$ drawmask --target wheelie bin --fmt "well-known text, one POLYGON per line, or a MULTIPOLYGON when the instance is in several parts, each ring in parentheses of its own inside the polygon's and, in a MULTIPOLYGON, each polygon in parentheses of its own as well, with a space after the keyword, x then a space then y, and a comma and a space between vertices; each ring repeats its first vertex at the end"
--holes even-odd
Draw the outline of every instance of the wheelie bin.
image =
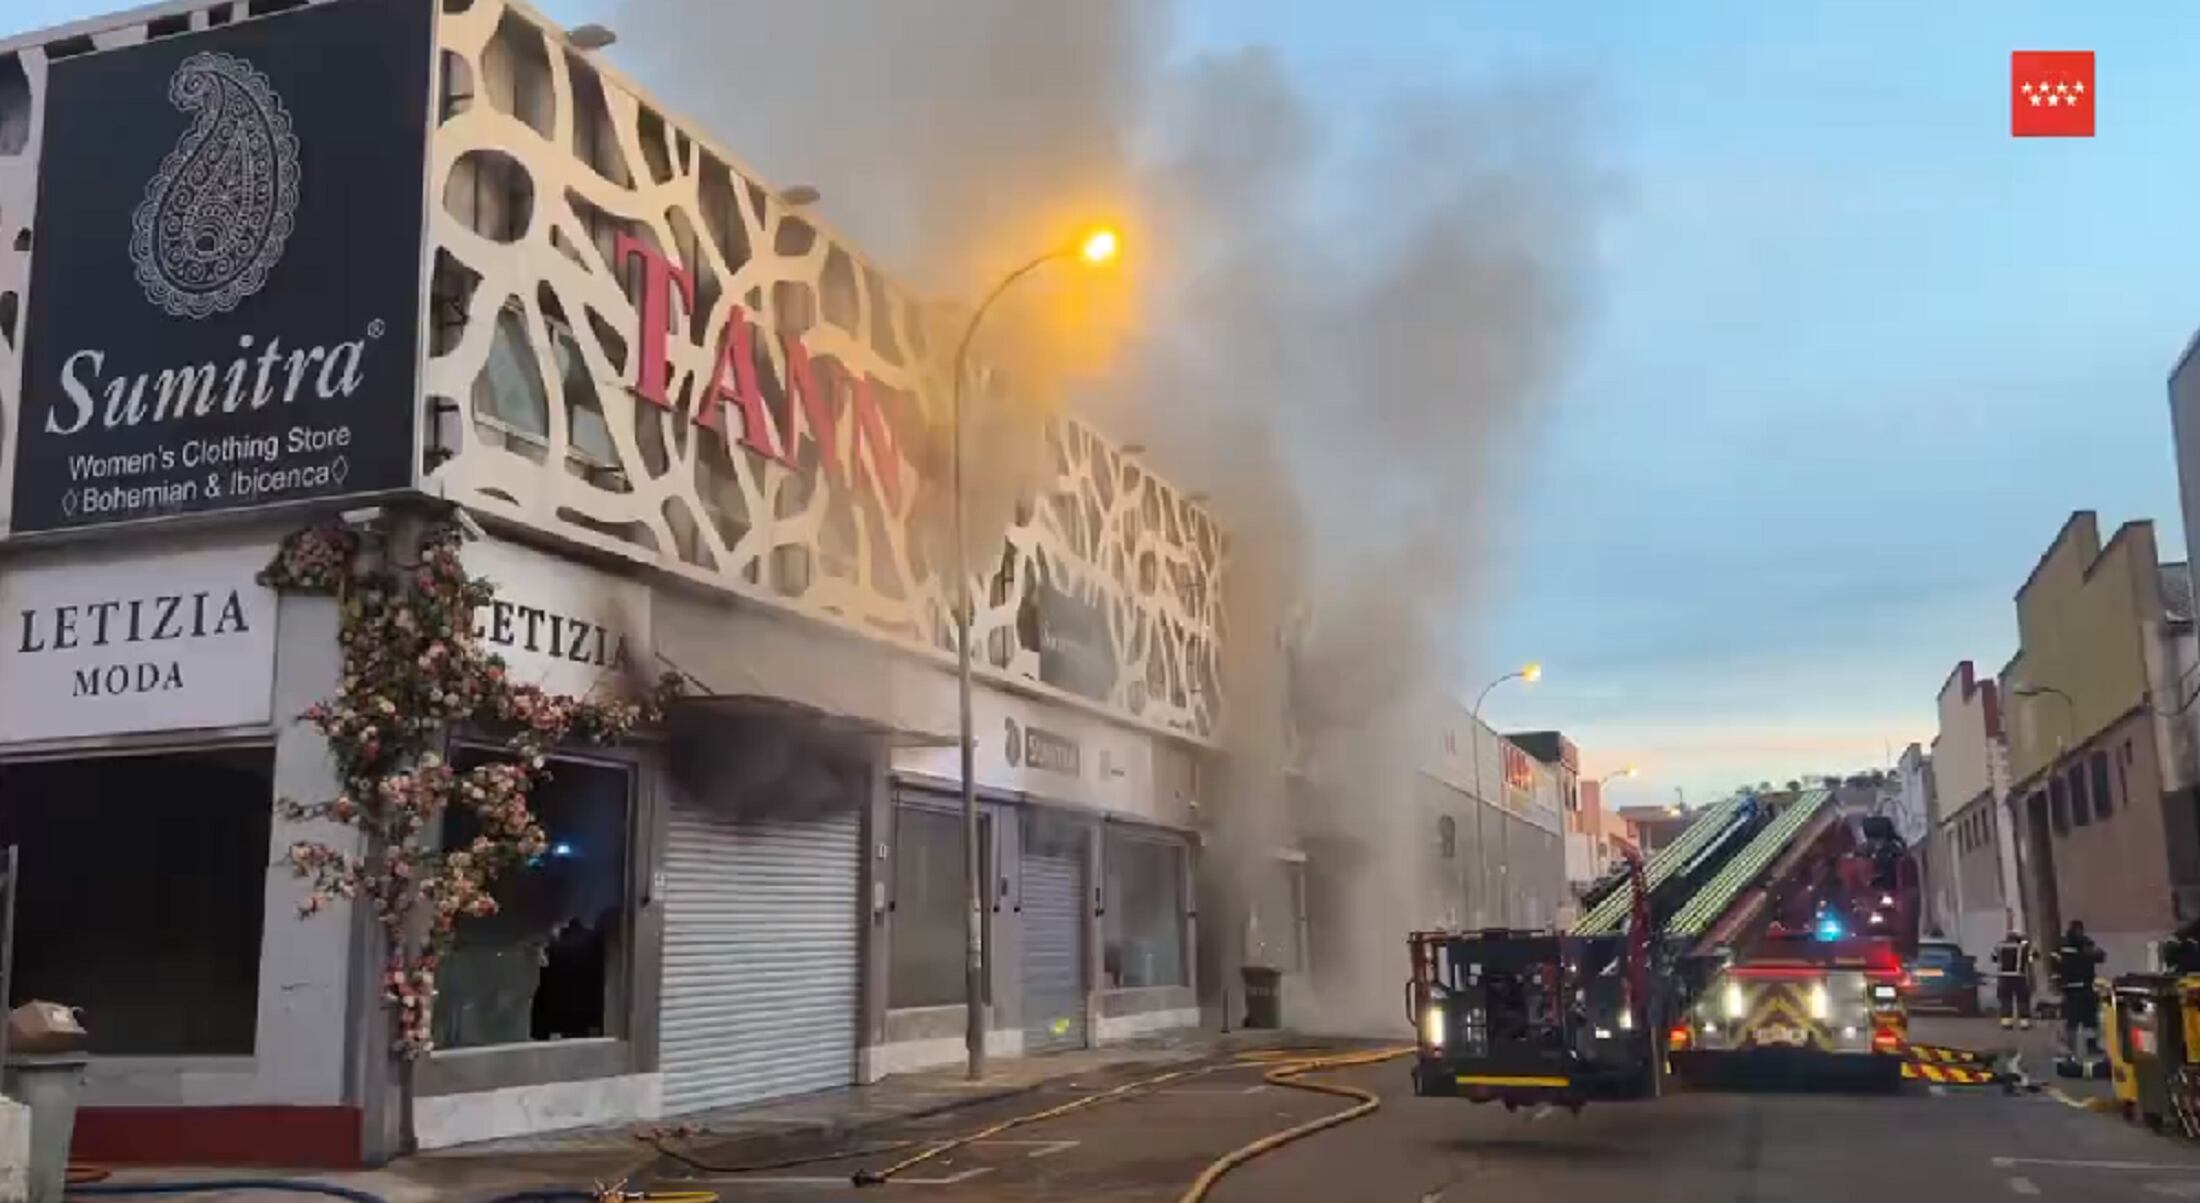
POLYGON ((2116 1041, 2128 1057, 2134 1108, 2139 1119, 2150 1129, 2160 1130, 2178 1115, 2171 1094, 2172 1078, 2185 1062, 2182 998, 2174 978, 2153 974, 2128 974, 2116 979, 2113 986, 2113 1012, 2118 1029, 2116 1041))
POLYGON ((2116 991, 2111 990, 2103 1002, 2102 1026, 2104 1037, 2103 1044, 2109 1060, 2113 1098, 2125 1121, 2136 1121, 2138 1106, 2135 1076, 2132 1067, 2130 1046, 2116 991))

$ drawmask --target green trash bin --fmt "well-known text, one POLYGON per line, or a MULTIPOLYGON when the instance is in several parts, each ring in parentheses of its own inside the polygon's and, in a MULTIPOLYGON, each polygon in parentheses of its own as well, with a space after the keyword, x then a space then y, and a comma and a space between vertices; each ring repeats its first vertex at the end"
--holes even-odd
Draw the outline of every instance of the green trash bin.
POLYGON ((2176 1113, 2172 1098, 2172 1076, 2185 1060, 2183 1026, 2180 999, 2175 979, 2163 975, 2129 974, 2114 980, 2116 1038, 2127 1056, 2134 1080, 2135 1110, 2148 1128, 2158 1130, 2176 1113))

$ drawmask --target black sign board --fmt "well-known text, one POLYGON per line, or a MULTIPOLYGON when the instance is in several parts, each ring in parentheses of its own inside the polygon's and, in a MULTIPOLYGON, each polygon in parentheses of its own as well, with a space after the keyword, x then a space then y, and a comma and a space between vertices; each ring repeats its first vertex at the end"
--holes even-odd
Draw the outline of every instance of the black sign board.
POLYGON ((433 0, 338 0, 53 63, 48 84, 25 336, 27 340, 13 498, 13 530, 32 532, 386 492, 415 482, 424 191, 433 0))
POLYGON ((1098 605, 1085 602, 1049 585, 1038 582, 1030 593, 1040 656, 1040 679, 1046 683, 1093 700, 1104 701, 1110 697, 1117 678, 1117 662, 1106 614, 1098 605))

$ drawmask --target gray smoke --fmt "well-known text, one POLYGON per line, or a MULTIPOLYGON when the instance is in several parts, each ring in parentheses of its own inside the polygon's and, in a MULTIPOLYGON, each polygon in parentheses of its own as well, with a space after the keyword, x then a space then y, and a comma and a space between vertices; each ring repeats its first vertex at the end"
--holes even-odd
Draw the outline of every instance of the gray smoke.
POLYGON ((1230 532, 1227 755, 1207 864, 1231 882, 1225 945, 1235 949, 1275 851, 1300 834, 1313 857, 1316 1026, 1360 1031, 1397 1028, 1406 931, 1442 920, 1421 888, 1435 833, 1419 812, 1417 768, 1435 754, 1436 703, 1463 679, 1499 500, 1535 460, 1531 407, 1560 363, 1607 184, 1591 170, 1575 93, 1563 88, 1407 91, 1365 108, 1312 99, 1269 52, 1255 47, 1186 61, 1169 58, 1170 8, 1159 0, 900 0, 756 4, 724 0, 627 0, 619 25, 642 77, 739 149, 769 180, 819 185, 831 220, 928 291, 963 296, 1096 214, 1128 214, 1127 299, 1084 310, 1070 332, 1046 318, 1093 284, 1056 272, 1021 298, 984 347, 1041 396, 985 435, 988 499, 971 527, 980 547, 999 537, 1014 496, 1044 472, 1034 431, 1059 395, 1117 438, 1147 442, 1163 473, 1208 495, 1230 532), (1281 713, 1295 709, 1304 782, 1286 780, 1281 713), (1071 333, 1106 332, 1104 361, 1071 333))

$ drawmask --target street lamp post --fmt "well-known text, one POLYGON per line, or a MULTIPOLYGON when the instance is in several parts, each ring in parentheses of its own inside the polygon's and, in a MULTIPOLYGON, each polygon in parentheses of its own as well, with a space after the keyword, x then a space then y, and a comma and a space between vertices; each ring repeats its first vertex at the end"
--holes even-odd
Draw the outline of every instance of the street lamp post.
POLYGON ((952 552, 955 582, 959 767, 966 919, 965 973, 967 1078, 981 1081, 985 1071, 983 896, 975 787, 971 641, 973 616, 966 518, 964 396, 969 348, 987 312, 1011 286, 1040 267, 1060 259, 1076 257, 1096 265, 1113 260, 1119 251, 1119 237, 1111 230, 1092 231, 1084 239, 1037 256, 1003 277, 982 299, 967 322, 953 354, 950 396, 952 521, 954 525, 952 552))
MULTIPOLYGON (((1541 677, 1541 664, 1532 662, 1519 669, 1497 678, 1484 687, 1472 707, 1470 736, 1477 806, 1476 813, 1476 842, 1479 867, 1477 888, 1487 893, 1489 860, 1487 853, 1484 815, 1489 801, 1480 795, 1483 783, 1480 773, 1479 751, 1481 729, 1480 710, 1489 693, 1500 685, 1516 679, 1532 685, 1541 677)), ((1509 890, 1500 890, 1501 923, 1509 927, 1509 890)), ((1509 879, 1509 861, 1501 857, 1502 870, 1509 879)))

